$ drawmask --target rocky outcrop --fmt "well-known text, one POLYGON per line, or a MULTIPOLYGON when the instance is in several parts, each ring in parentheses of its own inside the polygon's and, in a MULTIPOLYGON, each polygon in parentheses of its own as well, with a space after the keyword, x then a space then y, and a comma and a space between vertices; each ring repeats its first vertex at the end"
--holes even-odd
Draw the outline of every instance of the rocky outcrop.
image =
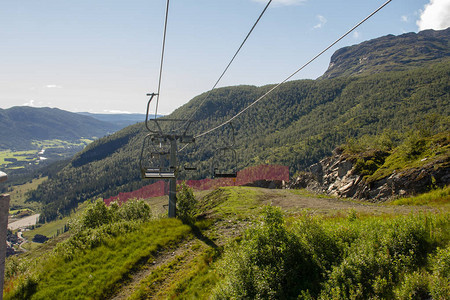
POLYGON ((448 157, 440 161, 433 161, 418 168, 413 168, 400 171, 394 171, 391 175, 374 181, 370 181, 355 171, 355 159, 350 158, 342 154, 341 149, 336 149, 331 157, 328 157, 309 167, 309 172, 303 172, 292 181, 289 188, 305 188, 312 191, 336 196, 363 199, 373 201, 383 201, 393 197, 412 195, 425 192, 436 186, 441 187, 450 184, 450 161, 448 157), (442 166, 436 169, 436 165, 442 166))

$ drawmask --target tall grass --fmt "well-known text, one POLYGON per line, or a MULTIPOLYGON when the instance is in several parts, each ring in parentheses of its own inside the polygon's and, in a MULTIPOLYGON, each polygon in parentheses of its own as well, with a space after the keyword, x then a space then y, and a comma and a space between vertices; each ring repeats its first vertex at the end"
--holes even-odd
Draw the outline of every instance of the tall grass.
POLYGON ((64 242, 60 243, 50 255, 33 262, 23 262, 28 266, 18 264, 8 268, 6 299, 103 299, 111 295, 128 277, 133 270, 149 260, 159 249, 180 241, 191 232, 191 228, 174 219, 165 219, 148 221, 147 214, 137 219, 133 217, 142 213, 143 203, 139 202, 129 204, 122 208, 114 207, 106 208, 99 201, 86 209, 84 214, 72 225, 72 236, 64 242), (104 212, 103 218, 95 223, 93 217, 98 216, 98 212, 104 212), (120 222, 113 216, 120 216, 120 222), (135 209, 141 207, 141 212, 135 209))
POLYGON ((214 298, 219 299, 241 298, 246 299, 292 299, 296 298, 313 299, 366 299, 370 298, 393 299, 403 299, 400 295, 424 293, 429 297, 438 293, 443 300, 450 297, 449 290, 446 286, 450 264, 448 252, 450 235, 450 213, 399 216, 390 218, 374 217, 361 219, 354 215, 340 219, 328 219, 303 216, 288 229, 276 208, 269 208, 260 224, 248 231, 241 242, 230 247, 225 253, 224 258, 218 269, 222 279, 215 291, 214 298), (412 276, 417 272, 425 272, 427 276, 412 276))
POLYGON ((450 203, 450 185, 442 188, 436 189, 426 193, 417 196, 402 198, 390 202, 391 205, 429 205, 440 206, 440 207, 444 206, 448 206, 450 203))

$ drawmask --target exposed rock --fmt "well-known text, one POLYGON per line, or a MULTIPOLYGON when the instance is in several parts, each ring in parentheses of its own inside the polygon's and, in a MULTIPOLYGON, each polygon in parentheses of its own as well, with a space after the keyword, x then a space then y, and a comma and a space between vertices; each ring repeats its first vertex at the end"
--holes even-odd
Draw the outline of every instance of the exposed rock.
POLYGON ((310 167, 310 172, 304 172, 292 180, 288 188, 305 188, 312 191, 319 192, 341 197, 349 197, 374 201, 383 201, 393 197, 411 195, 425 192, 436 186, 444 186, 450 183, 450 158, 431 162, 419 168, 413 168, 401 171, 394 172, 389 176, 375 181, 369 182, 361 175, 355 173, 355 162, 343 155, 341 150, 335 150, 332 156, 324 159, 310 167), (443 167, 436 168, 437 163, 443 167))

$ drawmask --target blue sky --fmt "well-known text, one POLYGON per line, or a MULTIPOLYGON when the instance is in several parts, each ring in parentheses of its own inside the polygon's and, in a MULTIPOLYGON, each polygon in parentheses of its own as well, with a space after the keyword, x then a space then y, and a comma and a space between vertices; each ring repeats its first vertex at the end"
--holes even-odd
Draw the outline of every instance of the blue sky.
MULTIPOLYGON (((6 0, 2 2, 0 16, 0 109, 23 105, 56 107, 71 111, 109 112, 120 111, 145 113, 146 93, 157 91, 165 5, 166 0, 102 0, 39 0, 6 0)), ((264 0, 172 0, 170 4, 165 57, 159 106, 159 113, 169 113, 197 95, 210 89, 224 69, 266 4, 264 0)), ((225 76, 218 86, 247 84, 260 86, 281 81, 382 4, 386 0, 274 0, 225 76)), ((450 26, 450 0, 393 0, 389 5, 292 79, 315 79, 326 71, 331 55, 339 48, 389 34, 397 35, 428 28, 441 29, 450 26)))

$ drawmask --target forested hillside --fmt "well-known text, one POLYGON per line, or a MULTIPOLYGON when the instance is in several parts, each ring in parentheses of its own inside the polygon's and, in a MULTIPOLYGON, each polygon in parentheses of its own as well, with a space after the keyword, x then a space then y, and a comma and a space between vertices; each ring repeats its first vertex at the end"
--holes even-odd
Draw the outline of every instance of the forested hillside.
MULTIPOLYGON (((449 90, 450 64, 448 49, 432 64, 431 59, 421 68, 417 62, 406 59, 397 61, 414 67, 399 71, 389 71, 377 65, 379 72, 360 72, 358 76, 339 76, 329 79, 291 81, 284 84, 233 122, 239 159, 238 168, 265 163, 274 163, 288 165, 292 173, 302 169, 330 154, 333 148, 345 142, 347 138, 380 134, 387 129, 407 133, 420 127, 425 116, 432 114, 442 123, 438 130, 448 130, 450 108, 449 90)), ((30 199, 44 203, 43 219, 52 219, 71 210, 80 202, 99 195, 106 197, 135 189, 149 183, 141 180, 138 166, 141 147, 146 132, 142 123, 127 128, 115 134, 92 143, 56 175, 51 177, 30 195, 30 199)), ((169 118, 187 118, 193 114, 196 121, 190 127, 193 134, 199 134, 231 117, 269 90, 272 85, 262 87, 248 86, 227 87, 214 90, 200 108, 206 94, 199 95, 173 113, 169 118)), ((199 139, 179 154, 182 162, 188 161, 200 168, 197 177, 208 177, 214 150, 229 141, 231 130, 228 125, 199 139)), ((445 30, 441 43, 448 43, 449 30, 445 30)), ((364 52, 357 55, 371 55, 371 48, 366 47, 364 52)), ((402 47, 412 39, 401 38, 402 47)), ((390 64, 388 56, 383 64, 390 64)), ((392 43, 392 47, 398 47, 398 43, 392 43)), ((421 35, 424 40, 428 35, 421 35)))
POLYGON ((24 106, 22 107, 14 107, 7 109, 0 109, 0 150, 5 149, 24 150, 33 149, 32 141, 37 141, 59 139, 69 141, 75 141, 82 138, 102 137, 119 129, 117 125, 95 119, 91 117, 77 114, 55 108, 37 108, 24 106))
POLYGON ((121 128, 140 122, 141 122, 146 119, 145 118, 145 114, 127 113, 116 113, 104 114, 96 113, 82 112, 77 113, 79 114, 92 117, 98 120, 110 123, 115 124, 121 128))

